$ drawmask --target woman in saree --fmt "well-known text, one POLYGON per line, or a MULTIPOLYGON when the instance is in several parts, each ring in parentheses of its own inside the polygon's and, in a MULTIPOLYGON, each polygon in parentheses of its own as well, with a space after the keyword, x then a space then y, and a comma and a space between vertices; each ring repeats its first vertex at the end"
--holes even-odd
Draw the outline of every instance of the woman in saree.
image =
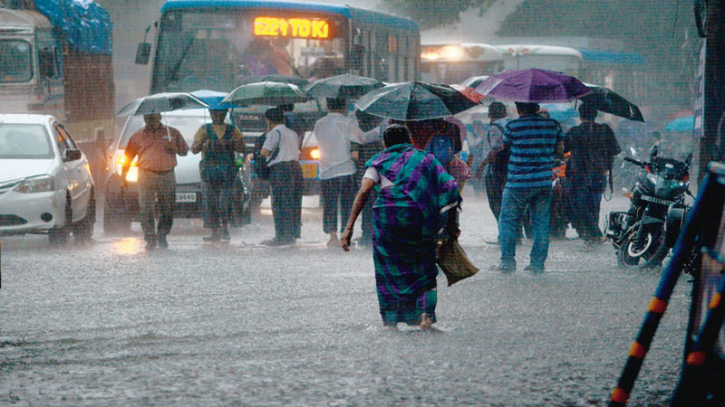
POLYGON ((436 264, 436 245, 441 231, 445 230, 448 238, 456 239, 459 233, 455 215, 461 199, 456 182, 435 157, 413 147, 408 129, 400 125, 392 125, 385 130, 383 136, 386 149, 368 161, 365 175, 354 202, 351 215, 341 239, 343 250, 349 251, 353 227, 373 188, 377 188, 378 194, 373 207, 374 217, 373 247, 377 292, 382 320, 385 326, 394 327, 400 322, 419 326, 424 329, 430 329, 436 320, 435 309, 437 302, 436 279, 438 272, 436 264))

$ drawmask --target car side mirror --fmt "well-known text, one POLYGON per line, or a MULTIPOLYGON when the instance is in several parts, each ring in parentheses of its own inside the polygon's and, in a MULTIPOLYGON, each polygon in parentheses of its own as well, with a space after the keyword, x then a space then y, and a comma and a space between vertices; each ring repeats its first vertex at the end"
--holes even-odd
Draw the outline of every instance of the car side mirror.
POLYGON ((68 149, 70 150, 66 150, 66 158, 65 156, 66 161, 74 161, 78 160, 82 158, 82 154, 81 150, 75 149, 68 149))
POLYGON ((693 154, 691 153, 689 153, 686 158, 685 161, 688 166, 690 166, 693 160, 693 154))
POLYGON ((650 150, 650 158, 652 159, 656 157, 657 157, 658 153, 658 149, 657 145, 653 145, 650 150))

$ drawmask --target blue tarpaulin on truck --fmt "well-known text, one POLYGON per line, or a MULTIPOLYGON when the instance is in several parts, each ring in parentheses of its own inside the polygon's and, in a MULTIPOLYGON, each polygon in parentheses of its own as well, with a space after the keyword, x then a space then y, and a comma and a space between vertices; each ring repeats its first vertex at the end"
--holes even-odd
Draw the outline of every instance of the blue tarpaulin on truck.
POLYGON ((54 27, 58 27, 63 33, 64 39, 68 44, 70 48, 76 51, 110 55, 112 51, 112 24, 108 12, 92 0, 34 0, 36 8, 50 20, 54 27))

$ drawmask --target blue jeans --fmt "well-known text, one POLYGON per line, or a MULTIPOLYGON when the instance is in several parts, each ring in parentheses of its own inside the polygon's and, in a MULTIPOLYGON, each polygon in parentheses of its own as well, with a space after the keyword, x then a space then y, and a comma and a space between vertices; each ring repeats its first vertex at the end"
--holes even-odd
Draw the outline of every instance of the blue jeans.
POLYGON ((531 188, 512 188, 506 187, 503 192, 501 213, 499 219, 499 241, 501 249, 501 267, 515 269, 516 265, 515 255, 517 235, 520 229, 521 219, 528 204, 531 209, 531 216, 534 232, 533 246, 530 255, 530 266, 543 269, 548 254, 549 238, 549 227, 551 196, 551 187, 531 188))

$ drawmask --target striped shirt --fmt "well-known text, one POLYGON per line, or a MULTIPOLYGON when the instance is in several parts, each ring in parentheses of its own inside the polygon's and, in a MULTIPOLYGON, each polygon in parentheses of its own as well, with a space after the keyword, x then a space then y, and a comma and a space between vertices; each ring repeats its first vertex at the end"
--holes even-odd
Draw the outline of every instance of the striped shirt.
POLYGON ((505 127, 503 142, 510 147, 510 157, 508 167, 508 173, 507 188, 534 188, 551 186, 552 180, 552 170, 555 158, 555 147, 557 143, 563 141, 563 135, 560 127, 556 121, 536 116, 526 116, 510 121, 505 127))

